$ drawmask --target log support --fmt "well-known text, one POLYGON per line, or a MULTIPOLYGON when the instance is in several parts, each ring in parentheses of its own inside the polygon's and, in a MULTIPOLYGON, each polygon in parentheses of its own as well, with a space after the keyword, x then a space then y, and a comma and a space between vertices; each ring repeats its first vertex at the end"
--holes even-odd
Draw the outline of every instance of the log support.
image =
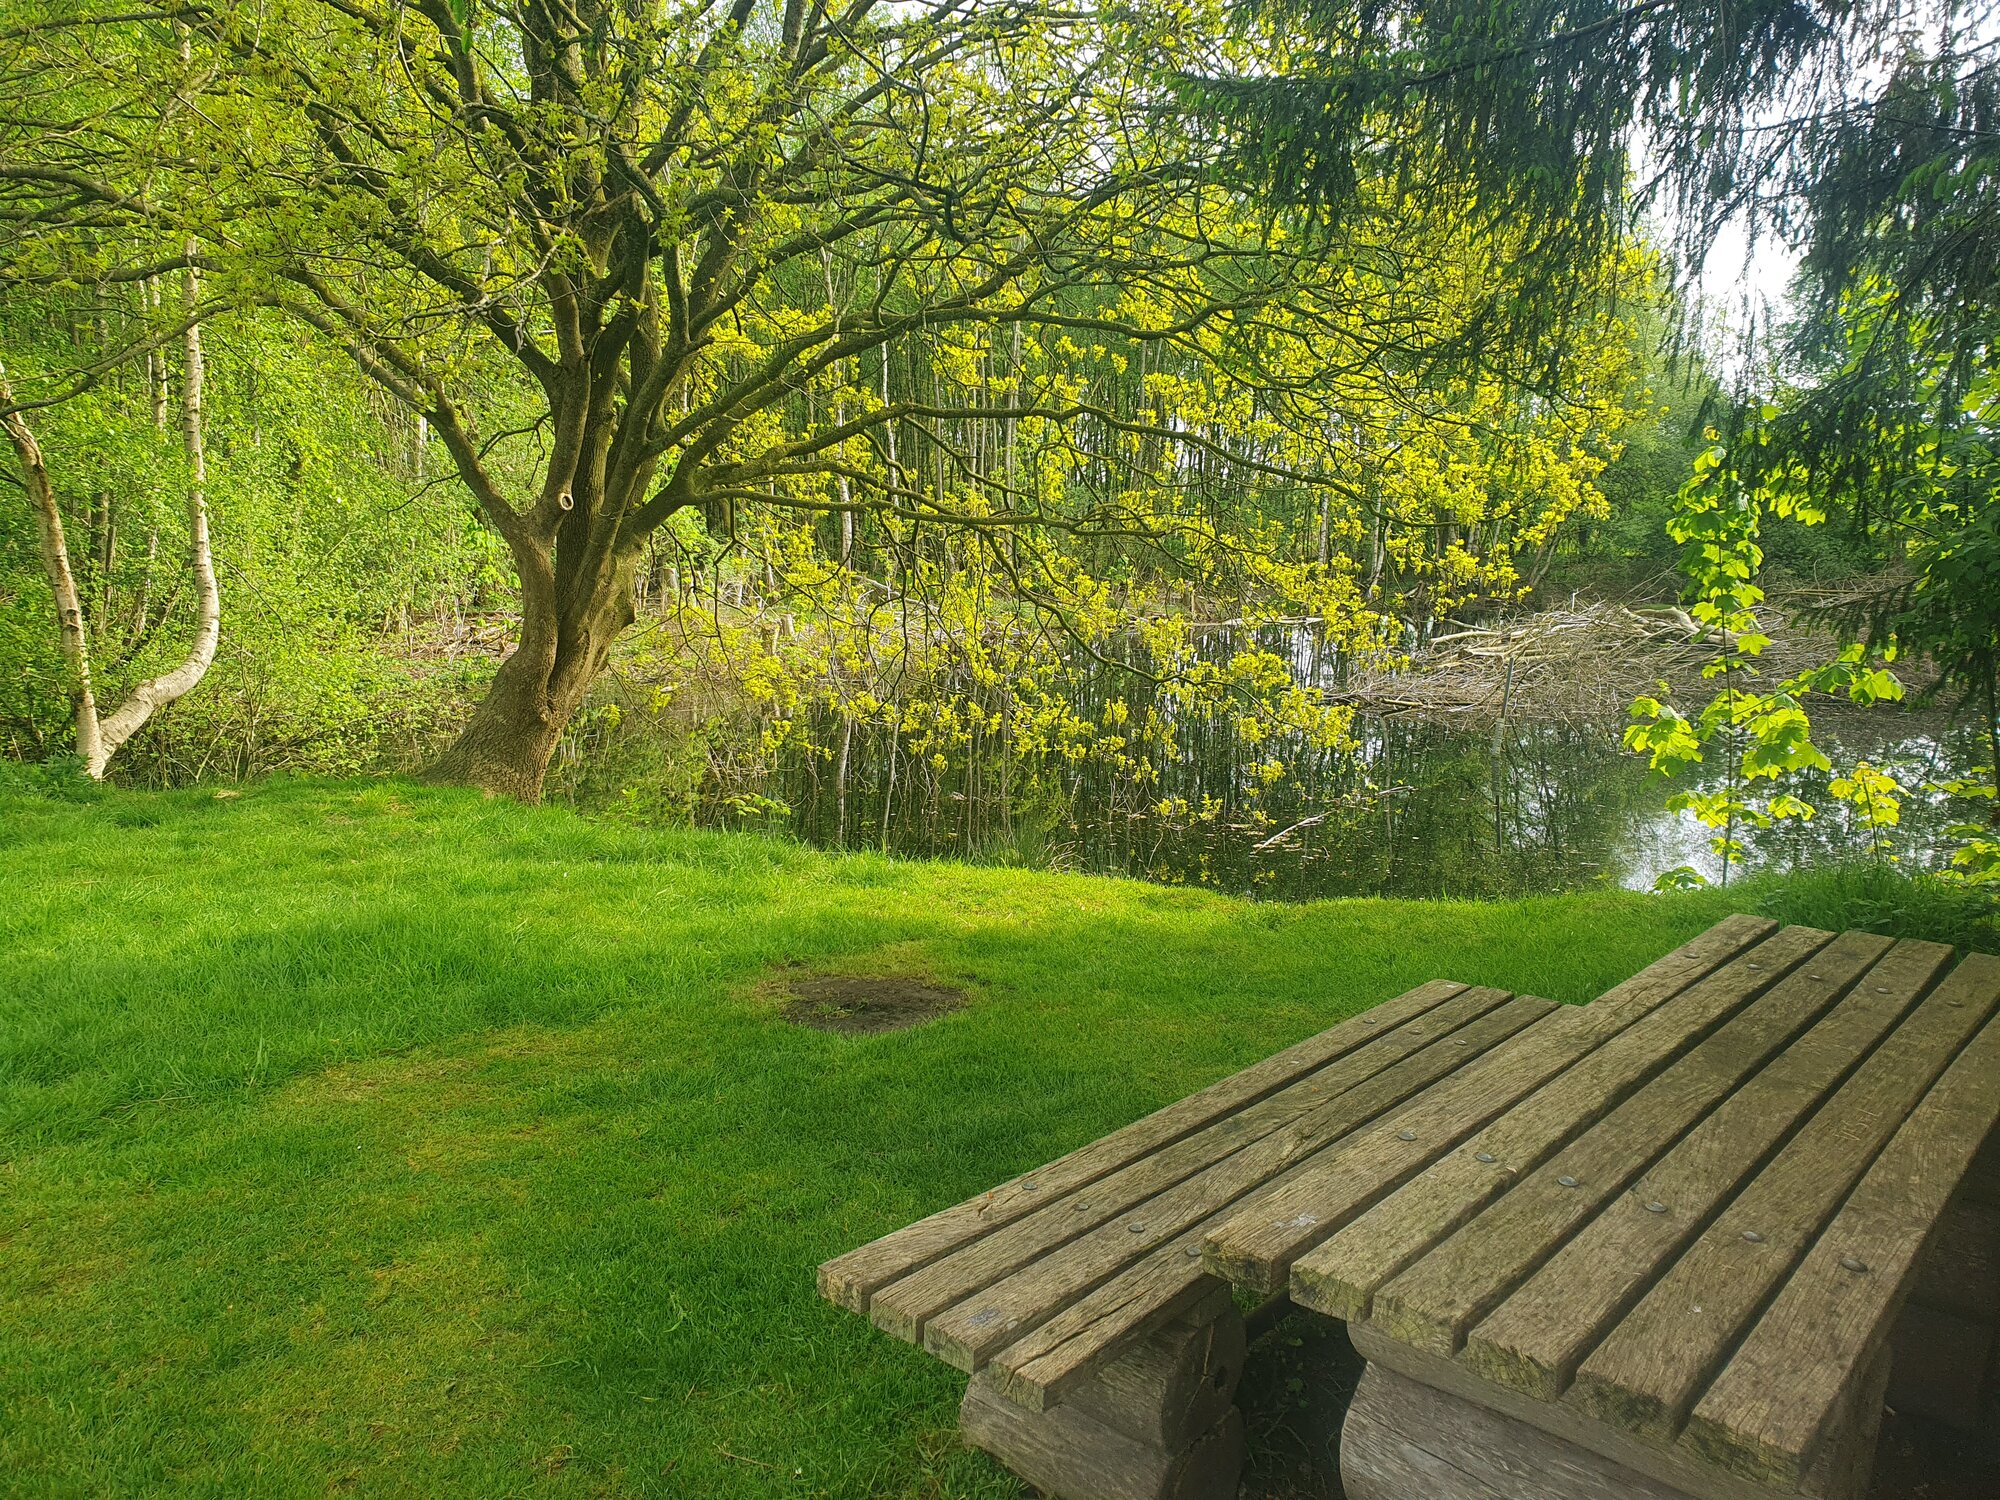
POLYGON ((1651 1479, 1587 1449, 1487 1407, 1418 1382, 1371 1361, 1360 1383, 1343 1426, 1340 1450, 1341 1483, 1349 1500, 1602 1500, 1692 1500, 1686 1492, 1651 1479))
POLYGON ((1361 1351, 1370 1358, 1342 1429, 1339 1460, 1347 1500, 1769 1500, 1780 1494, 1812 1500, 1860 1500, 1868 1493, 1890 1364, 1886 1348, 1854 1379, 1846 1414, 1798 1487, 1778 1487, 1730 1472, 1675 1448, 1660 1448, 1604 1426, 1559 1403, 1545 1403, 1467 1375, 1449 1360, 1420 1357, 1425 1377, 1376 1359, 1380 1343, 1361 1351))
POLYGON ((1243 1319, 1225 1293, 1161 1325, 1099 1368, 1059 1404, 1036 1413, 1007 1398, 987 1372, 973 1376, 960 1411, 964 1439, 1055 1500, 1235 1500, 1244 1456, 1243 1420, 1233 1401, 1247 1346, 1243 1319))

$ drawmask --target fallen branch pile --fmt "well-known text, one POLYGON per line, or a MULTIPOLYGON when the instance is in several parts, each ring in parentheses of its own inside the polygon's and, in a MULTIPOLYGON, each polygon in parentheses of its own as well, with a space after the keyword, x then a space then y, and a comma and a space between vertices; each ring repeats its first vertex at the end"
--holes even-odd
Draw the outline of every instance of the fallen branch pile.
MULTIPOLYGON (((1433 637, 1401 670, 1371 670, 1352 679, 1342 694, 1359 706, 1379 711, 1461 715, 1483 721, 1513 717, 1599 722, 1622 720, 1632 699, 1666 681, 1678 694, 1706 698, 1699 672, 1724 642, 1677 605, 1634 608, 1616 601, 1596 601, 1543 611, 1522 619, 1489 626, 1453 628, 1433 637)), ((1773 614, 1764 628, 1774 639, 1761 658, 1762 676, 1773 681, 1824 657, 1829 642, 1773 614)))

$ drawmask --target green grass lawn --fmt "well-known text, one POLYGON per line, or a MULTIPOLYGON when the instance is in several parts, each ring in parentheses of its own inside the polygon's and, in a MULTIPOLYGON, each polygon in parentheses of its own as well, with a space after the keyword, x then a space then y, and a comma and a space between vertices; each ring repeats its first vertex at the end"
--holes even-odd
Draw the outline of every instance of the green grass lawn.
POLYGON ((1349 901, 1282 907, 1120 881, 826 855, 748 836, 643 831, 411 785, 366 783, 58 800, 0 791, 0 1487, 8 1494, 328 1495, 1014 1496, 1019 1487, 954 1436, 961 1377, 814 1298, 816 1263, 1065 1150, 1434 975, 1583 1001, 1742 904, 1740 894, 1595 894, 1502 904, 1349 901), (789 1025, 760 983, 777 965, 922 972, 970 989, 970 1007, 909 1032, 845 1037, 789 1025))

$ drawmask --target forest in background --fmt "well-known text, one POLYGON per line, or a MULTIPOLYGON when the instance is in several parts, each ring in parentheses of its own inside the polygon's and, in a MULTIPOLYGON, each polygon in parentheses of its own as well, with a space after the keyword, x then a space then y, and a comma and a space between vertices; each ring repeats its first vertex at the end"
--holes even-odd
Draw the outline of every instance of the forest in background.
MULTIPOLYGON (((219 777, 418 769, 463 719, 470 698, 518 630, 518 604, 502 551, 463 497, 422 423, 388 403, 367 380, 278 319, 254 315, 210 321, 206 357, 209 496, 227 628, 203 691, 152 723, 122 755, 117 773, 134 784, 175 785, 219 777)), ((1272 563, 1362 575, 1389 655, 1445 618, 1481 619, 1522 606, 1553 573, 1561 586, 1674 593, 1664 518, 1698 448, 1697 393, 1652 348, 1659 323, 1628 328, 1608 412, 1577 445, 1573 492, 1536 515, 1493 471, 1524 463, 1510 435, 1468 439, 1452 429, 1398 448, 1405 494, 1343 507, 1311 494, 1268 539, 1272 563), (1454 464, 1459 488, 1448 518, 1425 487, 1454 464)), ((852 710, 857 690, 890 696, 894 675, 943 680, 970 663, 926 596, 915 602, 925 649, 874 673, 834 656, 850 622, 825 605, 822 573, 838 569, 898 647, 908 639, 900 580, 916 568, 967 574, 963 536, 905 537, 873 520, 713 530, 694 512, 657 540, 633 585, 640 628, 617 661, 636 682, 656 679, 663 638, 701 658, 697 708, 729 712, 725 682, 766 675, 773 707, 797 707, 806 696, 852 710)), ((188 474, 176 395, 177 356, 122 367, 36 422, 67 522, 100 681, 109 698, 182 655, 194 626, 184 503, 188 474)), ((18 507, 4 533, 4 730, 11 759, 45 761, 68 747, 73 710, 50 622, 55 612, 32 532, 18 507)), ((4 334, 15 380, 90 361, 114 290, 43 299, 4 334)), ((1151 582, 1195 624, 1245 617, 1246 595, 1216 596, 1160 567, 1151 582)), ((1248 596, 1247 620, 1283 619, 1296 602, 1248 596)), ((996 630, 1007 599, 1002 590, 959 606, 986 609, 996 630)), ((932 379, 945 350, 910 351, 911 364, 932 379)), ((1147 377, 1134 371, 1125 403, 1132 406, 1147 377)))
MULTIPOLYGON (((1992 162, 1977 128, 1886 141, 1883 120, 1985 118, 1991 48, 1896 32, 1877 51, 1893 67, 1860 135, 1792 142, 1818 184, 1792 321, 1725 393, 1689 341, 1675 235, 1640 233, 1621 134, 1639 111, 1716 202, 1788 186, 1771 173, 1717 192, 1711 142, 1667 128, 1674 90, 1724 115, 1842 75, 1855 21, 1751 8, 1770 45, 1681 74, 1633 71, 1559 36, 1474 98, 1442 71, 1408 107, 1368 43, 1343 65, 1300 39, 1349 22, 1314 4, 1144 17, 1023 5, 586 7, 593 24, 543 6, 53 6, 22 0, 0 40, 7 222, 0 355, 67 539, 77 618, 66 658, 45 543, 14 504, 0 533, 0 733, 9 759, 45 762, 79 748, 78 660, 108 712, 214 650, 213 665, 108 759, 133 784, 426 768, 532 797, 543 789, 657 818, 768 818, 780 764, 817 763, 844 790, 857 743, 933 793, 996 786, 1009 838, 1091 767, 1139 806, 1179 813, 1166 771, 1194 730, 1229 740, 1229 780, 1252 803, 1303 757, 1345 754, 1369 695, 1433 643, 1579 597, 1681 607, 1722 691, 1643 700, 1630 743, 1662 770, 1726 761, 1728 785, 1688 801, 1728 856, 1742 826, 1811 815, 1782 779, 1830 765, 1811 742, 1806 699, 1898 697, 1897 669, 1973 722, 1995 725, 1991 347, 1982 329, 1992 162), (1829 658, 1758 676, 1772 582, 1807 581, 1829 658), (1523 125, 1503 113, 1508 88, 1558 89, 1563 110, 1523 125), (1895 213, 1866 201, 1868 152, 1896 149, 1895 213), (208 643, 196 517, 211 537, 220 629, 208 643)), ((1745 15, 1607 16, 1630 61, 1745 15)), ((1855 765, 1832 781, 1867 810, 1900 795, 1855 765)), ((1992 796, 1991 763, 1952 794, 1992 796)))

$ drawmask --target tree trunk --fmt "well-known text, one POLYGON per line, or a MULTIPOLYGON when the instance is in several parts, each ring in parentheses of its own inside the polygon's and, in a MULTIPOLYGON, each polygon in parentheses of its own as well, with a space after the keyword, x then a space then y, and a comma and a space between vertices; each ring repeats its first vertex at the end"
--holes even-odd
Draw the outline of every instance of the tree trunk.
MULTIPOLYGON (((22 466, 27 494, 35 512, 43 561, 55 600, 61 653, 70 670, 75 694, 76 753, 92 768, 101 765, 99 727, 91 677, 88 644, 81 601, 71 568, 61 516, 39 444, 19 413, 10 411, 0 422, 22 466)), ((0 368, 0 406, 12 407, 13 395, 4 371, 0 368)))
POLYGON ((547 770, 569 722, 583 705, 619 634, 634 620, 633 583, 637 554, 621 556, 601 575, 567 573, 556 566, 551 554, 515 551, 522 575, 523 628, 520 642, 501 665, 490 688, 453 744, 422 775, 431 782, 469 786, 530 803, 541 800, 547 770))
MULTIPOLYGON (((152 348, 147 355, 148 388, 155 429, 163 433, 167 429, 169 401, 167 356, 163 346, 152 348)), ((162 296, 157 276, 148 276, 144 282, 147 311, 154 321, 158 320, 162 305, 162 296)))
MULTIPOLYGON (((185 333, 182 391, 183 436, 189 468, 188 512, 191 568, 195 582, 197 610, 196 634, 186 657, 170 671, 136 686, 126 700, 101 724, 98 745, 84 758, 91 777, 101 779, 113 754, 157 712, 188 693, 203 679, 218 650, 220 627, 219 589, 213 559, 206 501, 206 460, 204 415, 205 365, 201 323, 193 322, 185 333)), ((190 310, 199 304, 199 274, 191 264, 185 272, 186 300, 190 310)))
POLYGON ((550 696, 546 674, 537 669, 537 663, 518 649, 504 661, 491 686, 452 746, 422 774, 428 781, 476 787, 486 792, 531 803, 540 801, 547 769, 573 708, 565 712, 550 696))
MULTIPOLYGON (((143 640, 148 630, 151 598, 158 552, 158 528, 154 517, 148 525, 144 565, 137 592, 129 641, 135 644, 143 640)), ((169 420, 169 376, 167 356, 164 347, 155 347, 148 352, 146 365, 149 397, 154 428, 162 437, 167 432, 169 420)), ((148 276, 144 284, 147 317, 157 324, 161 312, 162 295, 157 277, 148 276)))
MULTIPOLYGON (((174 670, 138 685, 114 713, 100 720, 91 683, 89 642, 59 514, 41 450, 18 412, 0 420, 23 466, 29 498, 38 516, 44 562, 56 600, 60 646, 77 685, 76 750, 92 779, 102 779, 112 756, 157 710, 178 699, 200 681, 214 657, 219 639, 219 595, 211 551, 205 496, 206 472, 202 400, 204 365, 200 323, 196 322, 186 330, 183 414, 190 478, 188 501, 192 568, 197 590, 197 631, 188 655, 174 670)), ((188 306, 198 304, 197 272, 187 270, 188 306)), ((4 374, 0 372, 0 406, 13 403, 4 374)))
POLYGON ((101 491, 94 506, 101 517, 101 528, 96 538, 96 563, 98 597, 96 629, 101 633, 109 630, 112 614, 114 577, 117 559, 117 516, 112 494, 101 491))
POLYGON ((128 652, 144 639, 150 624, 150 607, 152 590, 158 555, 158 533, 156 528, 149 528, 143 566, 137 588, 128 640, 128 652))

